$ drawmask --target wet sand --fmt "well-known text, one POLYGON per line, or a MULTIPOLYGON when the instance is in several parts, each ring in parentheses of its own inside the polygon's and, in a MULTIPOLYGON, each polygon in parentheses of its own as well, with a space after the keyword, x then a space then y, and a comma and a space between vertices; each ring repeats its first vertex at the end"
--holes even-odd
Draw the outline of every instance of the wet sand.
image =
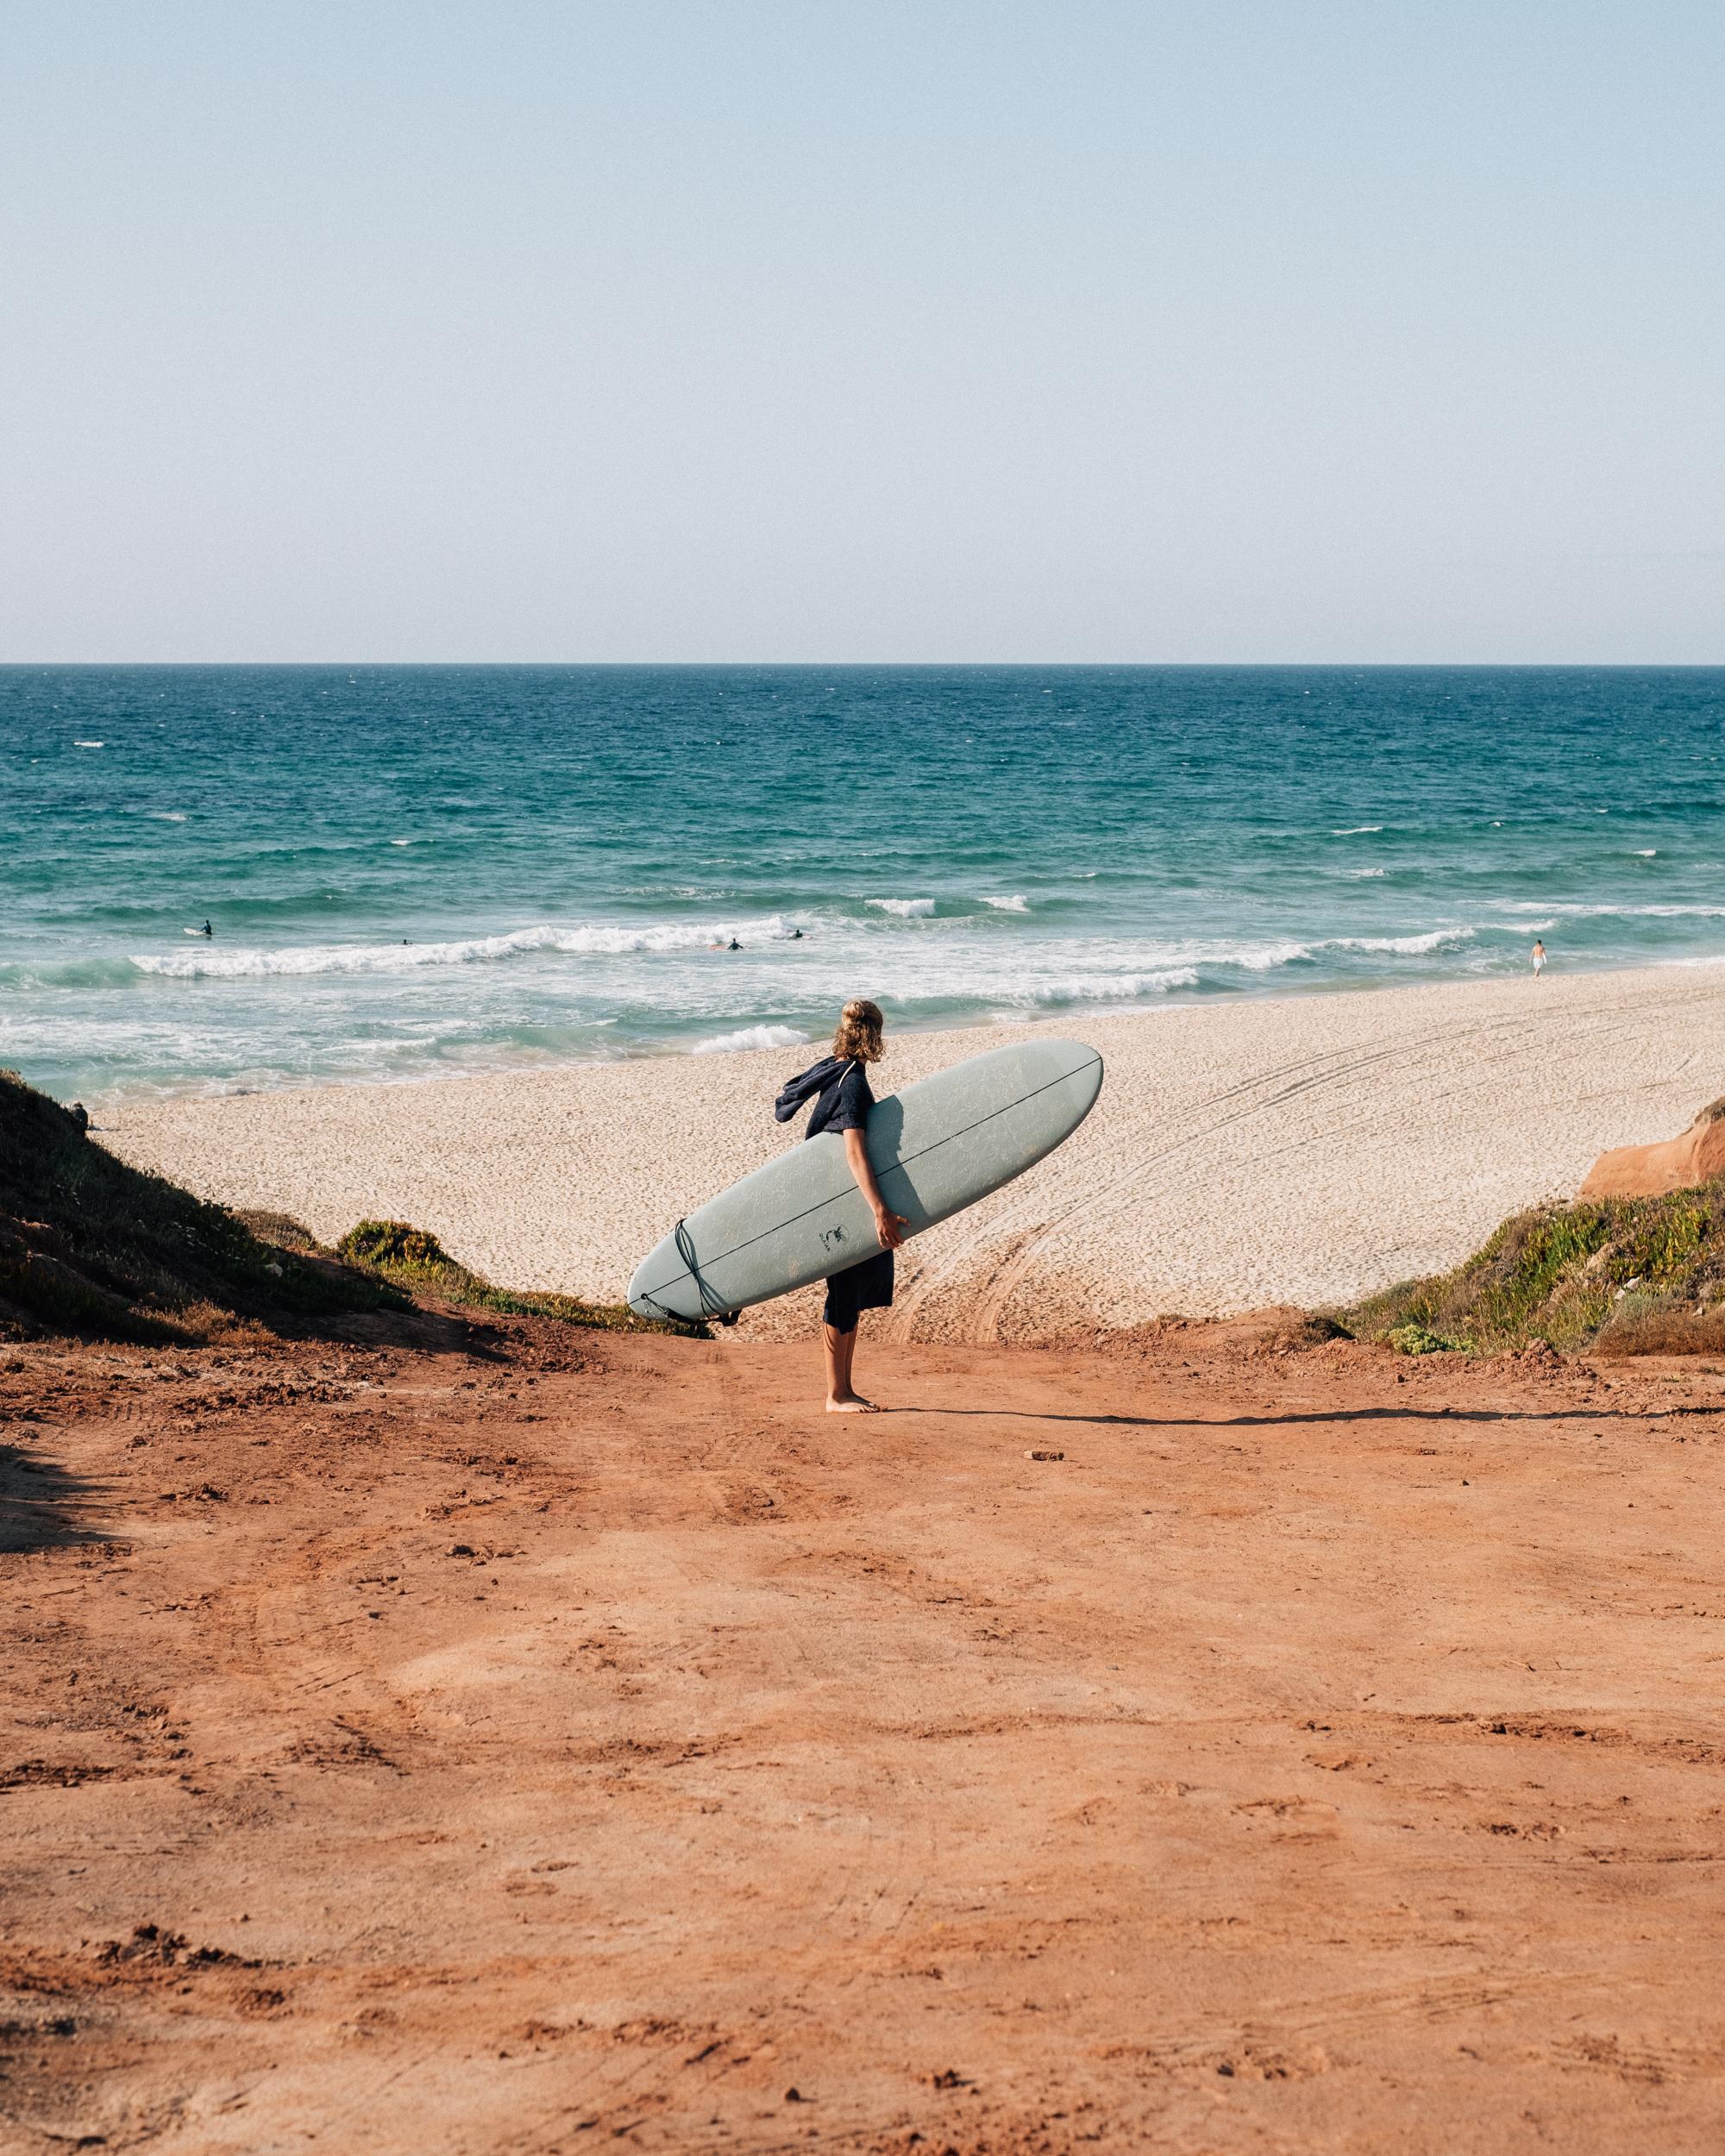
POLYGON ((1198 2155, 1632 2150, 1710 2156, 1725 2138, 1725 1946, 1719 1930, 1723 1379, 1690 1367, 1409 1364, 1349 1343, 1288 1354, 1207 1327, 1094 1354, 919 1346, 865 1350, 865 1369, 895 1412, 862 1424, 814 1413, 806 1346, 570 1335, 527 1323, 481 1332, 423 1319, 417 1344, 210 1352, 0 1348, 10 1621, 4 1639, 3 2145, 455 2156, 612 2148, 1071 2156, 1096 2147, 1198 2155))
MULTIPOLYGON (((1166 1312, 1223 1315, 1284 1301, 1320 1307, 1458 1262, 1515 1209, 1574 1191, 1594 1157, 1607 1148, 1672 1136, 1725 1087, 1725 968, 1709 965, 1227 1003, 1113 1018, 1075 1017, 1059 1028, 1100 1048, 1109 1074, 1096 1112, 1068 1145, 1017 1183, 906 1250, 890 1332, 899 1339, 1048 1341, 1095 1324, 1131 1326, 1166 1312)), ((795 1138, 771 1121, 772 1095, 812 1050, 669 1058, 390 1087, 331 1087, 129 1106, 103 1114, 104 1138, 125 1157, 225 1202, 294 1213, 328 1241, 365 1216, 400 1217, 435 1231, 455 1256, 504 1283, 618 1297, 639 1258, 677 1218, 795 1138)), ((898 1037, 876 1086, 880 1092, 1023 1031, 1018 1028, 898 1037)), ((756 1337, 811 1330, 819 1305, 805 1295, 744 1319, 756 1337)))

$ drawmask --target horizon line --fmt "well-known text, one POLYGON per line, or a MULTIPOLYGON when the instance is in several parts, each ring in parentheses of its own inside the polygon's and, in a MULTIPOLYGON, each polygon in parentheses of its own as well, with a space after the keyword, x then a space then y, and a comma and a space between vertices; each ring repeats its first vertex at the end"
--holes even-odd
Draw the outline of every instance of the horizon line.
POLYGON ((1281 660, 1012 659, 419 659, 416 658, 0 659, 0 673, 60 668, 131 670, 204 668, 498 670, 737 671, 795 670, 865 671, 1725 671, 1725 656, 1709 660, 1442 659, 1296 659, 1281 660))

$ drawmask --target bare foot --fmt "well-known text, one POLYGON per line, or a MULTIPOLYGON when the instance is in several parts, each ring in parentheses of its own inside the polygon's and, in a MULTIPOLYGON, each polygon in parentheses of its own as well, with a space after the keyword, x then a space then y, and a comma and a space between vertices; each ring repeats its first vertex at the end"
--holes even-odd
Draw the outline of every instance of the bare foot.
POLYGON ((830 1397, 825 1403, 826 1413, 869 1413, 879 1412, 875 1404, 854 1393, 830 1397))

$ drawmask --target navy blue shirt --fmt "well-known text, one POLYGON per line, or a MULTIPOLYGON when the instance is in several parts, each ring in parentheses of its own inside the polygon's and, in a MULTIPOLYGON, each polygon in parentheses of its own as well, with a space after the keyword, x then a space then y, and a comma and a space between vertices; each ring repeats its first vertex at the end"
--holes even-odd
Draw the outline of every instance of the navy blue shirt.
POLYGON ((782 1123, 790 1120, 810 1098, 817 1097, 805 1136, 810 1138, 825 1131, 865 1130, 875 1100, 863 1066, 858 1060, 828 1056, 785 1083, 775 1106, 775 1119, 782 1123))

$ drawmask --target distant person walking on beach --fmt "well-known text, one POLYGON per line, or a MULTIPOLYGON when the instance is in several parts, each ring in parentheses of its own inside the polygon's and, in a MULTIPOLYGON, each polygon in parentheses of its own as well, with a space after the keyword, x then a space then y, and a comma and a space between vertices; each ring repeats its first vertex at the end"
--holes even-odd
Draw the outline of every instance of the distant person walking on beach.
POLYGON ((1536 939, 1532 949, 1532 966, 1534 975, 1536 980, 1540 976, 1547 962, 1547 955, 1542 940, 1536 939))
POLYGON ((829 1131, 843 1134, 848 1165, 874 1213, 880 1247, 873 1255, 829 1276, 823 1317, 828 1413, 874 1413, 875 1406, 853 1388, 852 1367, 861 1312, 890 1306, 894 1297, 894 1250, 902 1240, 906 1220, 887 1209, 868 1156, 863 1136, 874 1100, 865 1071, 883 1055, 884 1017, 877 1004, 859 999, 844 1005, 830 1054, 787 1082, 775 1103, 775 1119, 787 1123, 811 1098, 816 1100, 805 1138, 829 1131))

